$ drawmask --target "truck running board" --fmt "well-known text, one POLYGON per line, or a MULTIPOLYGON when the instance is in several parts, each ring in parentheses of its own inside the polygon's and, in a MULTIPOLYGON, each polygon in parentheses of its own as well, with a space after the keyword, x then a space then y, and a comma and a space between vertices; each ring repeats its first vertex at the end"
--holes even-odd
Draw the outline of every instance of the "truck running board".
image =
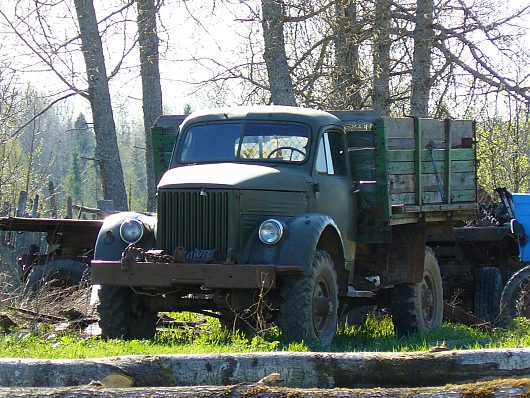
POLYGON ((364 291, 356 290, 353 286, 349 285, 348 288, 347 295, 348 297, 357 298, 370 298, 375 296, 375 293, 370 291, 364 291))

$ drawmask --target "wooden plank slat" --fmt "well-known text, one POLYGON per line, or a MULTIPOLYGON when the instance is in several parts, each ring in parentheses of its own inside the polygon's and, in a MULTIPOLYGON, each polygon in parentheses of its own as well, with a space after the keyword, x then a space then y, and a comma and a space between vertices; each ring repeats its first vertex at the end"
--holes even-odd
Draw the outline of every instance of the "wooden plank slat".
MULTIPOLYGON (((387 132, 387 137, 394 138, 406 138, 413 139, 414 135, 413 118, 384 118, 387 132)), ((472 120, 450 120, 451 127, 450 132, 452 140, 455 145, 460 144, 463 138, 474 138, 474 131, 472 126, 473 122, 472 120)), ((423 127, 422 137, 428 140, 433 139, 445 140, 445 133, 444 120, 430 119, 422 119, 421 120, 423 127)))
POLYGON ((470 189, 472 190, 463 190, 453 191, 451 197, 452 197, 452 201, 453 203, 462 202, 476 202, 477 198, 477 194, 475 189, 470 189))
POLYGON ((354 148, 372 148, 375 146, 374 139, 374 133, 371 131, 356 131, 347 133, 347 138, 348 146, 354 148))
MULTIPOLYGON (((410 192, 418 194, 417 183, 415 175, 391 175, 389 181, 391 194, 398 193, 403 193, 410 192)), ((451 179, 452 186, 460 190, 470 190, 475 188, 475 177, 474 173, 454 173, 451 179)), ((438 192, 438 185, 434 174, 424 174, 421 179, 422 191, 429 192, 438 192)))
MULTIPOLYGON (((412 138, 388 137, 388 150, 400 150, 413 149, 416 141, 412 138)), ((432 142, 436 149, 443 149, 447 146, 445 138, 437 138, 435 139, 427 137, 421 137, 421 147, 425 149, 427 145, 432 142)), ((468 148, 470 144, 469 141, 463 141, 462 136, 458 139, 451 138, 451 145, 452 149, 457 149, 468 148)))
POLYGON ((391 211, 391 207, 389 195, 388 153, 387 142, 386 138, 387 134, 386 126, 381 123, 375 124, 375 165, 376 187, 376 191, 377 197, 381 204, 383 213, 382 214, 382 219, 376 220, 376 224, 381 223, 380 227, 386 230, 386 222, 390 219, 391 211))
POLYGON ((387 136, 389 137, 414 138, 414 122, 413 118, 383 118, 384 122, 386 126, 387 136))
POLYGON ((360 164, 356 166, 356 167, 353 171, 352 175, 354 180, 357 181, 367 180, 371 181, 376 179, 376 175, 375 168, 373 164, 360 164))
MULTIPOLYGON (((389 162, 389 174, 414 174, 414 162, 389 162)), ((475 161, 464 160, 466 161, 451 161, 451 173, 466 172, 475 172, 475 161)), ((432 161, 422 161, 422 173, 427 174, 434 173, 432 161)), ((436 167, 439 174, 441 175, 446 172, 445 164, 436 162, 436 167)))
MULTIPOLYGON (((414 161, 414 150, 388 150, 388 157, 390 162, 407 161, 414 161)), ((464 148, 462 149, 452 149, 452 160, 475 160, 474 149, 472 148, 464 148)), ((445 155, 445 150, 439 149, 441 150, 435 149, 433 152, 433 158, 438 162, 443 162, 445 155)), ((422 149, 421 152, 421 157, 422 161, 432 161, 428 150, 422 149)))
POLYGON ((477 207, 476 203, 461 203, 459 204, 436 204, 417 206, 405 206, 404 212, 443 212, 447 211, 468 210, 473 210, 477 207))
MULTIPOLYGON (((460 191, 453 191, 451 197, 451 202, 454 203, 476 202, 476 194, 474 190, 462 190, 460 191)), ((398 205, 402 204, 407 205, 414 205, 415 197, 414 193, 401 193, 397 194, 392 194, 391 199, 392 205, 398 205)), ((422 199, 424 204, 431 204, 440 203, 440 196, 438 192, 423 192, 422 199)))
POLYGON ((375 158, 375 149, 373 148, 364 148, 360 149, 356 148, 355 149, 351 148, 349 148, 349 155, 351 160, 354 164, 361 164, 365 162, 370 161, 373 163, 375 158))

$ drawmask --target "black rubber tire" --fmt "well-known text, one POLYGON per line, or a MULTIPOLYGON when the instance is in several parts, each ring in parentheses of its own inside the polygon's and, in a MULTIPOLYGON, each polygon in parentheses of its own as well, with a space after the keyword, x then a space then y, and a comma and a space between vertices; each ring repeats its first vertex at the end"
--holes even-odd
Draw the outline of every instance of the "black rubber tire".
POLYGON ((339 321, 339 329, 343 329, 347 327, 353 327, 351 326, 357 327, 361 326, 365 324, 368 316, 369 306, 367 305, 363 305, 356 307, 352 308, 341 314, 339 321))
POLYGON ((526 266, 514 274, 507 283, 504 288, 501 295, 500 304, 499 325, 506 326, 510 321, 516 317, 523 317, 530 318, 530 266, 526 266))
POLYGON ((25 291, 34 292, 41 288, 45 284, 53 281, 54 282, 61 286, 73 286, 81 283, 88 270, 88 265, 78 260, 71 258, 58 258, 49 261, 44 264, 40 264, 33 267, 28 276, 25 285, 25 291))
POLYGON ((230 318, 219 318, 220 328, 229 331, 237 331, 241 333, 246 336, 252 336, 260 332, 248 321, 244 321, 238 318, 238 320, 234 317, 230 318))
POLYGON ((311 267, 307 274, 287 277, 282 279, 280 309, 277 321, 282 331, 282 338, 286 343, 303 341, 312 344, 318 344, 322 347, 330 346, 337 330, 338 294, 337 277, 333 261, 326 251, 316 250, 311 267))
POLYGON ((476 316, 489 322, 495 322, 499 316, 501 295, 502 293, 502 277, 498 268, 494 267, 482 267, 484 268, 479 268, 475 271, 474 308, 474 312, 476 316))
POLYGON ((427 247, 425 252, 424 269, 424 277, 423 281, 417 284, 404 284, 396 286, 392 290, 392 297, 391 308, 395 332, 399 335, 407 335, 420 332, 420 333, 427 332, 441 326, 443 315, 443 294, 442 281, 439 268, 438 263, 432 249, 427 247))
POLYGON ((102 338, 107 339, 122 339, 126 340, 141 339, 150 339, 155 335, 157 320, 158 320, 157 313, 142 306, 141 298, 128 287, 108 286, 101 286, 98 292, 99 300, 98 310, 100 318, 99 323, 102 338))

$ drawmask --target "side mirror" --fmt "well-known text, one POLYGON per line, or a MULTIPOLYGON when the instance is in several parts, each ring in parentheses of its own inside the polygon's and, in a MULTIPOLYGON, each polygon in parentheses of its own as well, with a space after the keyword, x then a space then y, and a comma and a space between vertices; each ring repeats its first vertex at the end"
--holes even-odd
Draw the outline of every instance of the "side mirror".
POLYGON ((516 219, 512 219, 510 223, 511 231, 522 246, 526 243, 526 235, 524 230, 524 226, 518 221, 516 219))

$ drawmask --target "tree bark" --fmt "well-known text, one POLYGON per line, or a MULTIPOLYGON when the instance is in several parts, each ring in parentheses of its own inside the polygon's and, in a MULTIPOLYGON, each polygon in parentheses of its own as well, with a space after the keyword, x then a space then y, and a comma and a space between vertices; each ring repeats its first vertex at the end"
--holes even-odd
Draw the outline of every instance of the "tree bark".
POLYGON ((264 59, 266 64, 271 95, 271 102, 276 105, 285 105, 296 106, 296 101, 285 48, 284 29, 284 13, 282 0, 261 0, 262 14, 262 24, 264 39, 264 59))
POLYGON ((0 398, 20 398, 34 397, 75 398, 82 397, 113 398, 159 397, 163 398, 186 397, 210 398, 217 397, 258 397, 262 398, 275 397, 309 397, 380 398, 436 398, 503 397, 527 397, 530 389, 530 379, 510 379, 494 380, 487 382, 439 387, 372 389, 293 389, 278 387, 269 387, 258 383, 241 385, 215 386, 132 388, 104 388, 92 386, 48 389, 38 388, 0 388, 0 398))
POLYGON ((433 20, 434 5, 433 0, 417 0, 416 23, 413 33, 414 47, 412 67, 412 79, 411 108, 411 115, 418 117, 427 117, 431 85, 431 78, 430 74, 431 66, 431 53, 434 39, 433 20))
POLYGON ((137 0, 137 11, 138 41, 140 53, 143 107, 145 138, 145 155, 147 187, 147 211, 156 211, 156 184, 154 172, 154 159, 152 147, 152 141, 151 128, 156 120, 163 112, 162 92, 160 79, 159 64, 158 40, 156 18, 157 8, 154 0, 137 0))
POLYGON ((374 110, 382 116, 388 116, 390 112, 390 50, 391 44, 389 32, 391 19, 390 14, 392 1, 388 0, 376 0, 375 7, 375 13, 373 43, 373 89, 372 106, 374 110))
POLYGON ((272 373, 278 373, 282 376, 279 386, 294 388, 346 388, 435 386, 452 383, 474 382, 488 378, 530 377, 530 349, 503 349, 499 350, 483 350, 401 353, 301 353, 281 352, 207 355, 139 356, 83 360, 26 360, 5 358, 0 360, 0 386, 11 387, 54 387, 87 385, 93 380, 103 380, 111 375, 119 375, 129 378, 135 387, 155 386, 230 385, 241 383, 253 383, 272 373))
POLYGON ((335 55, 335 75, 338 104, 337 109, 360 109, 362 100, 360 95, 361 83, 359 75, 359 47, 360 31, 357 20, 357 0, 337 0, 335 4, 336 22, 334 35, 335 55))
POLYGON ((82 48, 86 67, 89 98, 92 112, 94 129, 99 157, 99 165, 103 184, 104 198, 113 200, 115 208, 119 210, 127 210, 127 198, 117 141, 116 131, 111 102, 106 69, 101 40, 99 33, 94 6, 92 0, 74 0, 79 26, 82 48))

